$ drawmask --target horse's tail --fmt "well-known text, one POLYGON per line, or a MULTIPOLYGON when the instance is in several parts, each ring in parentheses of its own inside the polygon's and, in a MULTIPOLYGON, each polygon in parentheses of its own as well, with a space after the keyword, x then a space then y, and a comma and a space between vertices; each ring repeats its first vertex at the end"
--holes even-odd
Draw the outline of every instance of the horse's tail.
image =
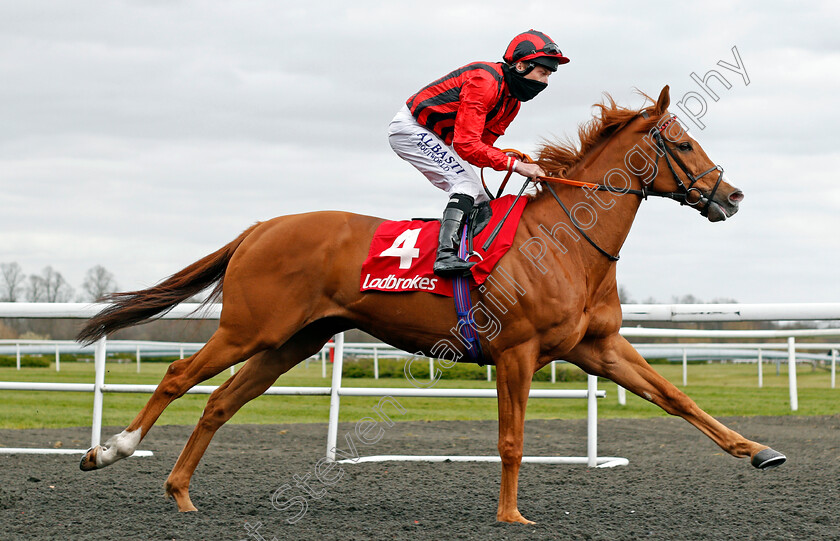
POLYGON ((200 305, 206 305, 218 299, 222 292, 223 280, 229 262, 235 251, 249 234, 261 224, 257 223, 245 231, 234 240, 215 252, 190 265, 151 288, 137 291, 115 293, 104 296, 102 300, 111 304, 87 322, 77 336, 77 340, 85 344, 89 344, 120 329, 140 323, 167 312, 183 301, 215 284, 213 291, 200 305))

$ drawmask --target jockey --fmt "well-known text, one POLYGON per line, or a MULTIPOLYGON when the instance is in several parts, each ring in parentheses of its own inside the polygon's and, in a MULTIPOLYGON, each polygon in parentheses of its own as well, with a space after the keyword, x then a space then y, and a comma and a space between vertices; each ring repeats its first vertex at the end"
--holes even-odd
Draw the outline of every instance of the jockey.
POLYGON ((434 272, 441 276, 467 275, 473 263, 458 258, 461 229, 474 204, 489 200, 473 167, 489 167, 499 171, 513 171, 525 177, 545 176, 543 171, 537 164, 527 164, 508 156, 493 146, 518 113, 521 102, 530 100, 546 88, 549 76, 562 64, 569 62, 551 38, 541 32, 530 30, 515 37, 504 52, 503 63, 476 62, 466 65, 429 84, 410 97, 391 122, 389 128, 389 142, 394 151, 424 174, 432 184, 448 193, 450 198, 442 218, 434 272))

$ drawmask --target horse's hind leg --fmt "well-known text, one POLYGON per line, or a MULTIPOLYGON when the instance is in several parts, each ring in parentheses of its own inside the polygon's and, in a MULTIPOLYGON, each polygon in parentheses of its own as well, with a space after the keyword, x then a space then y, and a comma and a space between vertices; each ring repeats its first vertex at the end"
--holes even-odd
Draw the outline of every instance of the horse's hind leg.
POLYGON ((764 469, 780 465, 786 460, 785 456, 763 445, 745 438, 738 433, 728 428, 701 409, 696 403, 654 370, 636 350, 622 337, 617 335, 609 339, 582 343, 567 358, 588 372, 611 380, 641 397, 646 399, 657 405, 670 414, 680 416, 703 432, 727 453, 740 458, 751 457, 753 466, 764 469))
POLYGON ((220 327, 203 348, 191 357, 173 362, 147 403, 130 425, 123 432, 112 437, 103 444, 90 449, 81 460, 80 467, 84 471, 102 468, 133 454, 138 445, 167 406, 195 385, 212 377, 254 354, 257 347, 241 339, 234 338, 234 334, 220 327))
POLYGON ((216 431, 240 409, 247 402, 259 396, 275 382, 279 376, 286 372, 302 360, 319 351, 332 334, 307 328, 297 334, 279 349, 263 351, 247 361, 242 369, 211 394, 202 416, 181 453, 165 484, 166 494, 174 498, 180 511, 197 511, 189 498, 189 486, 191 477, 216 431))

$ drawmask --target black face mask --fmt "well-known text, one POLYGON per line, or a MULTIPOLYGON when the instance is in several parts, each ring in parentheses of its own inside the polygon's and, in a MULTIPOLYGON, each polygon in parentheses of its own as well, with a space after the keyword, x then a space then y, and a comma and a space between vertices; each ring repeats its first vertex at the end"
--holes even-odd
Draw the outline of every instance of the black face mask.
POLYGON ((520 101, 529 101, 548 86, 547 84, 539 81, 528 79, 511 68, 507 65, 503 65, 503 71, 505 80, 512 96, 520 101))

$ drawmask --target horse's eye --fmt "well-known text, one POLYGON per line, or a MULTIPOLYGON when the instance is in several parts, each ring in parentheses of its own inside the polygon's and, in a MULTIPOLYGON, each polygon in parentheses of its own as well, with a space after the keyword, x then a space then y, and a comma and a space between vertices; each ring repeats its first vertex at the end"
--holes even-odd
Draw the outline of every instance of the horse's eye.
POLYGON ((691 143, 686 141, 687 142, 682 142, 678 144, 678 146, 679 150, 684 151, 688 151, 692 150, 692 146, 691 143))

